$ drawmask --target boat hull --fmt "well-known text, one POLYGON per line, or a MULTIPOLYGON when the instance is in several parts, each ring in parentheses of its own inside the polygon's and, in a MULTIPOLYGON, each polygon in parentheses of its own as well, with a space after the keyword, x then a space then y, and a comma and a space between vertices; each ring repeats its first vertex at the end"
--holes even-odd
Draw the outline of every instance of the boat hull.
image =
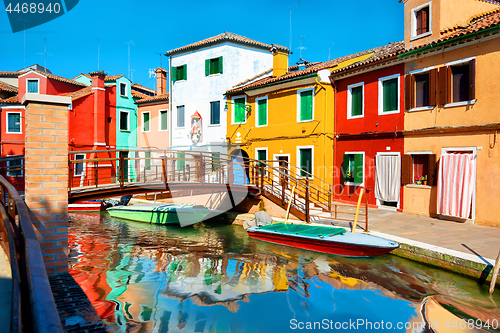
POLYGON ((87 201, 85 202, 81 202, 73 204, 69 204, 68 207, 68 211, 73 212, 81 212, 98 211, 102 211, 106 209, 106 205, 101 201, 100 202, 92 201, 87 201))
POLYGON ((353 257, 374 257, 386 254, 399 247, 397 243, 370 235, 346 233, 346 234, 329 237, 304 237, 293 235, 274 233, 263 231, 259 231, 258 226, 247 229, 249 237, 260 240, 272 243, 289 246, 301 249, 329 254, 353 257), (377 238, 377 241, 382 240, 387 242, 387 246, 381 245, 370 245, 365 242, 367 236, 369 241, 371 237, 377 238), (342 236, 347 235, 347 239, 343 240, 342 236), (360 242, 355 242, 357 237, 360 242))
POLYGON ((131 220, 148 223, 161 224, 173 224, 190 225, 202 221, 210 212, 207 208, 187 205, 145 206, 134 205, 132 206, 112 207, 107 209, 108 213, 113 217, 131 220))

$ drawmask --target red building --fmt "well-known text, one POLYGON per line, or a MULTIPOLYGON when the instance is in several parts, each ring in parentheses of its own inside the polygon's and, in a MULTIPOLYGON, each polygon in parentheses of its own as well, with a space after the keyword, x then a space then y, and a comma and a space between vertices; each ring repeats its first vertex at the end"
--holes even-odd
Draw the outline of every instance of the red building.
POLYGON ((374 54, 366 60, 332 72, 330 78, 335 88, 335 122, 334 165, 336 171, 334 175, 334 197, 336 201, 353 203, 357 201, 360 188, 366 188, 369 206, 383 206, 401 209, 402 198, 401 179, 401 157, 403 153, 404 93, 404 64, 396 57, 404 48, 403 42, 397 42, 374 50, 374 54))

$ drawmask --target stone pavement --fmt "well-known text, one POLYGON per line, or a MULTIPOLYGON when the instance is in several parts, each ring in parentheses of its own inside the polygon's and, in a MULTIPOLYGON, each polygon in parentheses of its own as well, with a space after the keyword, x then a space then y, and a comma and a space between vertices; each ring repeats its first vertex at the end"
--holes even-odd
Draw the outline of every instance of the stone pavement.
POLYGON ((2 247, 0 247, 0 332, 9 332, 10 330, 11 307, 12 299, 12 278, 10 266, 7 255, 5 253, 2 247))

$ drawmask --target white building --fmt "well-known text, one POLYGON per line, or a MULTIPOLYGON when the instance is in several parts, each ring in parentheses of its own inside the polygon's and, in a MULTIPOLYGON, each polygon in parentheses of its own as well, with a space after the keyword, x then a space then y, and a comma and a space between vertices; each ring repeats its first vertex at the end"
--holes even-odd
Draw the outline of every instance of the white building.
MULTIPOLYGON (((219 35, 166 52, 170 65, 170 120, 171 128, 170 141, 172 149, 204 151, 227 153, 226 143, 227 125, 226 127, 227 112, 224 112, 226 100, 224 93, 239 83, 250 78, 257 78, 270 72, 273 66, 273 56, 270 50, 272 45, 263 43, 235 34, 225 32, 219 35)), ((288 48, 282 46, 274 45, 278 49, 288 53, 288 48)))

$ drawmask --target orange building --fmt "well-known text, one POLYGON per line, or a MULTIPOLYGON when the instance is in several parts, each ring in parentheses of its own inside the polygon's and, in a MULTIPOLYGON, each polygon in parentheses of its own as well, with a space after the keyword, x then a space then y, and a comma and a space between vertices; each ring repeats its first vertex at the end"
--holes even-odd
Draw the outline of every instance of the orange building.
POLYGON ((409 0, 404 2, 405 10, 405 44, 407 51, 401 55, 405 62, 404 154, 402 160, 402 183, 404 187, 404 212, 439 217, 461 221, 473 221, 479 224, 500 226, 500 207, 498 203, 500 195, 496 187, 500 177, 500 155, 497 136, 500 125, 500 110, 498 106, 498 93, 500 86, 500 15, 499 1, 461 0, 409 0))

